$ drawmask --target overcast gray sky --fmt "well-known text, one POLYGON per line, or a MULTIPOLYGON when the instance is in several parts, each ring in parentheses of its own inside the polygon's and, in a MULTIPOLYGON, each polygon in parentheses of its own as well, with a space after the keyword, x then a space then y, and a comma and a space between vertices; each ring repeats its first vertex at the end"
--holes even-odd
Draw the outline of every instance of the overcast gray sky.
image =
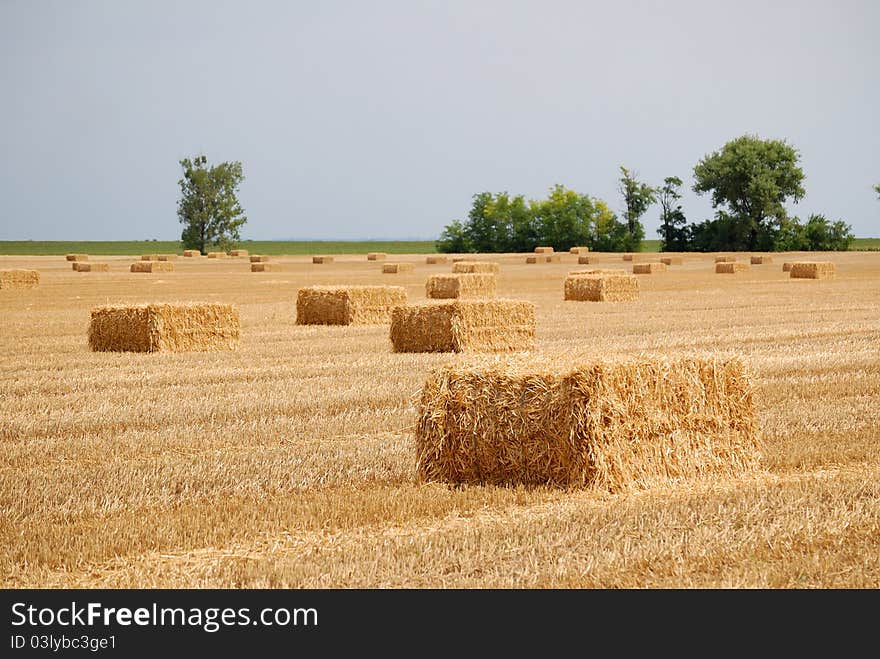
MULTIPOLYGON (((623 164, 654 185, 675 174, 691 187, 694 164, 729 140, 746 133, 787 141, 800 151, 807 196, 791 210, 802 218, 815 211, 851 223, 857 236, 880 236, 880 202, 871 187, 880 181, 880 1, 793 1, 481 1, 166 1, 0 0, 0 239, 178 239, 181 227, 176 216, 180 159, 204 153, 211 163, 239 159, 246 175, 239 197, 249 217, 241 237, 255 239, 437 238, 444 225, 467 214, 473 193, 506 191, 541 199, 555 183, 604 199, 619 213, 618 168, 623 164)), ((710 199, 687 192, 683 209, 691 222, 711 217, 710 199)), ((658 207, 644 216, 647 238, 656 238, 658 207)))

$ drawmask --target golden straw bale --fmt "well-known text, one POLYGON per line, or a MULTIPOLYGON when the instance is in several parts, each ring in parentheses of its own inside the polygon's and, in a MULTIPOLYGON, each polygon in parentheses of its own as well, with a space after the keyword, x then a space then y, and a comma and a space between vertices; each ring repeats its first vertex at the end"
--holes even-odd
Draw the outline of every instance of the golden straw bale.
POLYGON ((495 298, 497 285, 497 276, 493 273, 453 273, 430 275, 426 281, 426 297, 437 299, 464 298, 495 298))
POLYGON ((569 249, 569 253, 574 255, 585 254, 589 252, 589 247, 583 246, 574 246, 569 249))
POLYGON ((407 302, 406 288, 399 286, 379 286, 365 285, 351 286, 340 285, 336 286, 314 286, 299 288, 297 296, 297 312, 296 323, 302 325, 312 324, 325 325, 380 325, 390 322, 392 308, 407 302))
POLYGON ((453 264, 452 271, 454 273, 498 273, 500 269, 497 262, 460 261, 459 261, 453 264))
POLYGON ((635 256, 631 253, 626 253, 622 255, 622 260, 625 261, 633 261, 635 256))
POLYGON ((221 252, 216 251, 212 252, 208 252, 206 256, 210 259, 218 259, 227 258, 227 253, 225 252, 221 252))
POLYGON ((109 272, 109 263, 100 263, 78 262, 73 262, 72 265, 73 270, 79 272, 109 272))
POLYGON ((279 264, 264 262, 251 262, 250 265, 251 272, 262 272, 277 271, 280 269, 279 264))
POLYGON ((387 253, 379 252, 368 252, 367 255, 367 260, 383 260, 387 257, 387 253))
POLYGON ((386 274, 408 273, 414 271, 414 264, 406 262, 401 262, 399 263, 384 263, 382 266, 382 272, 386 274))
POLYGON ((767 255, 752 255, 750 258, 750 265, 756 265, 772 263, 773 261, 772 257, 767 255))
POLYGON ((268 255, 249 255, 249 259, 251 263, 255 263, 268 262, 270 259, 268 255))
POLYGON ((199 250, 192 249, 188 249, 183 251, 183 256, 186 257, 200 257, 201 255, 201 251, 199 250))
POLYGON ((161 254, 159 255, 158 256, 158 260, 161 261, 170 261, 178 259, 176 254, 161 254))
POLYGON ((585 255, 579 255, 578 258, 578 264, 590 264, 591 260, 595 260, 595 257, 593 257, 585 255))
POLYGON ((240 330, 239 314, 237 308, 229 304, 213 303, 112 305, 93 308, 88 333, 89 347, 94 351, 171 352, 228 350, 234 348, 239 338, 240 330))
POLYGON ((683 265, 683 257, 679 256, 660 256, 660 262, 668 266, 673 265, 683 265))
POLYGON ((229 256, 234 257, 240 257, 249 255, 249 251, 246 249, 234 249, 229 251, 229 256))
POLYGON ((721 255, 715 257, 714 260, 715 263, 731 263, 737 261, 737 257, 730 255, 721 255))
POLYGON ((515 351, 526 351, 534 348, 535 334, 535 315, 534 302, 519 300, 498 299, 494 300, 461 300, 431 301, 418 304, 396 306, 393 310, 390 331, 390 337, 394 352, 451 352, 474 351, 486 352, 515 351))
POLYGON ((639 283, 637 277, 626 272, 609 270, 600 270, 596 273, 576 274, 570 274, 564 281, 564 299, 574 301, 615 302, 624 302, 637 300, 639 296, 639 283))
POLYGON ((833 262, 793 262, 790 269, 790 278, 823 279, 833 278, 835 274, 835 266, 833 262))
POLYGON ((441 264, 446 264, 448 261, 448 257, 444 255, 431 255, 426 257, 426 264, 430 265, 441 264))
POLYGON ((661 262, 644 262, 642 263, 635 263, 632 267, 633 274, 651 274, 658 272, 666 271, 667 265, 661 262))
POLYGON ((79 254, 71 253, 66 255, 66 261, 85 261, 89 258, 87 254, 79 254))
POLYGON ((36 270, 26 269, 5 269, 0 271, 0 289, 24 289, 36 287, 40 281, 40 272, 36 270))
POLYGON ((554 248, 551 246, 539 246, 534 248, 534 252, 537 254, 545 254, 554 253, 554 248))
POLYGON ((790 271, 793 264, 793 262, 784 262, 783 265, 783 272, 788 272, 790 271))
POLYGON ((761 469, 761 446, 754 393, 753 375, 740 358, 711 355, 668 355, 600 356, 566 353, 496 356, 464 355, 430 372, 419 395, 415 434, 417 475, 426 482, 572 487, 615 493, 677 483, 690 478, 736 478, 761 469))
POLYGON ((130 271, 135 273, 174 272, 174 264, 170 262, 150 261, 140 261, 131 264, 130 271))
POLYGON ((453 257, 451 262, 455 263, 463 261, 466 261, 473 260, 467 257, 453 257))
POLYGON ((734 261, 715 262, 715 273, 726 273, 730 274, 750 270, 750 264, 744 262, 734 261))
POLYGON ((142 261, 159 261, 160 259, 158 254, 148 254, 146 255, 142 255, 141 258, 142 261))
POLYGON ((334 261, 334 257, 330 256, 312 256, 312 264, 318 264, 331 263, 334 261))

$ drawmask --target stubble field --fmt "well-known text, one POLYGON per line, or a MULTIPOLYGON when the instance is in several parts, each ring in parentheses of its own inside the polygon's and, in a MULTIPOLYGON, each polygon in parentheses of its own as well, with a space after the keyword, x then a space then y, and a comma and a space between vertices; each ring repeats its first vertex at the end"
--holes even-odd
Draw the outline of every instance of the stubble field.
MULTIPOLYGON (((281 270, 252 274, 246 259, 177 259, 172 273, 130 274, 131 256, 92 258, 110 263, 110 273, 73 273, 63 256, 0 256, 0 268, 40 269, 41 285, 34 290, 0 290, 0 583, 4 587, 311 587, 818 588, 878 588, 880 576, 880 253, 774 255, 774 262, 735 274, 715 274, 713 255, 687 255, 684 264, 641 278, 641 300, 628 303, 563 302, 563 278, 578 265, 576 257, 564 254, 561 263, 527 264, 523 255, 479 256, 500 263, 498 295, 534 301, 537 313, 537 349, 612 352, 714 350, 741 355, 754 373, 764 469, 743 479, 693 481, 622 494, 544 488, 453 486, 417 482, 414 446, 415 400, 429 370, 453 358, 447 354, 393 354, 386 326, 296 326, 296 290, 305 284, 403 284, 411 301, 423 300, 426 275, 451 271, 451 265, 425 265, 424 254, 388 257, 416 264, 414 273, 388 274, 363 255, 337 255, 333 264, 313 264, 308 256, 272 257, 281 270), (241 313, 241 341, 232 352, 163 354, 93 353, 86 336, 92 306, 152 301, 210 301, 235 303, 241 313), (834 260, 838 275, 832 280, 792 280, 782 270, 783 260, 834 260)), ((598 255, 599 267, 628 267, 619 254, 598 255)))

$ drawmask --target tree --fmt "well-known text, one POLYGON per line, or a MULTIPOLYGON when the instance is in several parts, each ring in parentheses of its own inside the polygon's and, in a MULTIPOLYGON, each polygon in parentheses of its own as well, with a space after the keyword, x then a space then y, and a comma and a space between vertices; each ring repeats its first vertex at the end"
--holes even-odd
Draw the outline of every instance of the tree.
POLYGON ((184 175, 178 182, 181 189, 181 197, 178 201, 177 212, 179 220, 184 226, 180 240, 186 249, 198 249, 204 254, 209 246, 213 246, 223 251, 230 249, 240 238, 239 229, 247 220, 236 196, 240 184, 244 179, 241 162, 226 162, 208 167, 206 155, 198 155, 192 160, 186 158, 179 161, 184 175))
POLYGON ((619 190, 623 198, 625 207, 624 216, 627 228, 627 236, 624 247, 625 251, 639 251, 644 235, 644 228, 639 220, 646 211, 656 200, 656 192, 654 188, 636 180, 637 172, 630 172, 627 168, 620 166, 621 177, 619 181, 619 190))
POLYGON ((536 232, 541 244, 551 246, 560 251, 566 251, 573 246, 589 246, 595 233, 595 217, 597 210, 592 199, 587 195, 581 194, 557 184, 553 187, 545 200, 533 201, 531 207, 535 223, 536 232))
POLYGON ((664 185, 657 190, 657 199, 661 206, 660 227, 657 232, 661 237, 661 251, 688 251, 689 235, 686 219, 681 206, 678 202, 682 196, 679 190, 682 184, 682 179, 673 176, 664 178, 664 185))
POLYGON ((787 216, 784 204, 788 199, 796 203, 806 194, 802 184, 805 175, 797 163, 799 155, 796 149, 781 140, 763 140, 754 135, 744 135, 725 144, 723 148, 704 157, 694 168, 695 183, 692 189, 699 194, 711 192, 713 208, 726 210, 725 220, 733 223, 729 226, 732 249, 747 250, 772 249, 775 233, 787 216))
POLYGON ((849 225, 842 221, 830 223, 823 214, 811 214, 804 228, 807 245, 807 249, 817 251, 848 251, 854 239, 854 235, 849 225))
POLYGON ((472 251, 471 246, 465 232, 464 227, 460 221, 456 220, 446 226, 435 244, 437 251, 441 253, 464 253, 472 251))
POLYGON ((874 186, 875 193, 876 192, 878 195, 878 199, 880 199, 880 183, 879 183, 874 186))

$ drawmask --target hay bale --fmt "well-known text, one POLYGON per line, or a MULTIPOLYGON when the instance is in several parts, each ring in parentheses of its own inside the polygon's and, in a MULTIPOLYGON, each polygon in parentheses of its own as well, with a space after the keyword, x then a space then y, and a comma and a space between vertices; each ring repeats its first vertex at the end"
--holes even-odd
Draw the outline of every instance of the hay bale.
POLYGON ((170 261, 178 259, 176 254, 161 254, 157 257, 159 261, 170 261))
POLYGON ((406 288, 399 286, 383 286, 362 285, 358 286, 314 286, 299 288, 297 296, 297 313, 296 324, 341 325, 376 325, 390 322, 392 308, 407 302, 406 288))
POLYGON ((497 276, 493 273, 454 273, 431 275, 426 279, 426 297, 435 299, 468 298, 491 298, 496 296, 497 276))
POLYGON ((662 272, 667 270, 667 265, 661 262, 645 262, 643 263, 635 263, 632 267, 633 274, 652 274, 656 272, 662 272))
POLYGON ((559 254, 553 253, 546 254, 542 254, 531 256, 526 256, 526 264, 561 262, 561 258, 559 254))
POLYGON ((87 254, 79 254, 71 253, 66 255, 66 261, 85 261, 89 258, 87 254))
POLYGON ((448 257, 441 255, 434 255, 430 256, 427 256, 425 261, 427 265, 446 264, 448 261, 448 257))
POLYGON ((387 253, 379 252, 368 252, 367 255, 367 260, 383 260, 387 258, 387 253))
POLYGON ((730 274, 749 270, 750 266, 748 263, 735 261, 731 262, 725 261, 715 262, 715 273, 725 273, 730 274))
POLYGON ((248 260, 252 263, 257 263, 268 262, 271 258, 267 255, 250 255, 248 260))
POLYGON ((216 252, 208 252, 206 256, 210 259, 218 259, 227 258, 227 253, 225 252, 220 252, 214 251, 216 252))
POLYGON ((382 273, 388 274, 409 273, 414 271, 414 264, 410 263, 402 262, 400 263, 385 263, 382 267, 382 273))
POLYGON ((537 254, 545 254, 554 253, 554 248, 551 246, 539 246, 534 248, 534 252, 537 254))
POLYGON ((250 262, 250 268, 251 272, 263 272, 276 271, 280 269, 278 264, 273 263, 261 262, 250 262))
POLYGON ((418 304, 397 306, 393 309, 390 331, 390 337, 394 352, 451 352, 474 351, 488 352, 513 351, 526 351, 534 348, 535 334, 535 308, 531 301, 499 299, 495 300, 461 300, 431 301, 418 304))
POLYGON ((631 253, 626 253, 622 255, 622 260, 625 261, 633 261, 635 256, 631 253))
POLYGON ((495 262, 461 261, 453 263, 452 272, 455 273, 497 273, 500 271, 499 264, 495 262))
POLYGON ((783 272, 788 272, 790 271, 793 264, 793 262, 784 262, 783 265, 783 272))
POLYGON ((93 308, 88 333, 89 347, 94 351, 171 352, 227 350, 234 348, 239 338, 240 326, 238 310, 230 304, 212 303, 198 303, 172 304, 111 305, 93 308))
POLYGON ((589 252, 589 248, 585 246, 574 246, 569 249, 569 253, 574 255, 585 254, 589 252))
POLYGON ((331 256, 312 256, 312 264, 319 264, 332 263, 335 259, 331 256))
POLYGON ((660 256, 660 262, 668 266, 673 265, 683 265, 683 257, 679 256, 660 256))
POLYGON ((82 272, 109 272, 109 263, 99 263, 77 262, 73 262, 72 267, 73 271, 82 272))
POLYGON ((578 258, 578 264, 589 264, 591 263, 591 259, 594 260, 596 259, 593 257, 588 256, 584 255, 579 255, 578 258))
POLYGON ((625 272, 601 271, 595 273, 571 274, 564 279, 564 300, 576 301, 617 302, 636 301, 639 296, 639 285, 638 278, 631 274, 625 272))
POLYGON ((752 255, 750 258, 750 265, 756 265, 772 263, 773 261, 772 257, 767 255, 752 255))
POLYGON ((835 274, 835 266, 833 262, 793 262, 790 269, 790 278, 823 279, 833 278, 835 274))
POLYGON ((186 257, 200 257, 201 255, 201 251, 199 250, 192 249, 188 249, 183 251, 183 256, 186 257))
POLYGON ((472 260, 467 257, 453 257, 452 260, 453 264, 458 262, 472 260))
POLYGON ((249 255, 249 251, 246 249, 234 249, 229 251, 229 256, 234 257, 240 257, 249 255))
POLYGON ((642 355, 630 357, 573 355, 568 351, 547 356, 527 355, 488 358, 475 355, 435 368, 428 376, 420 394, 416 427, 416 468, 420 480, 453 483, 546 485, 583 488, 600 492, 623 492, 700 477, 735 478, 761 468, 761 446, 751 372, 738 357, 642 355))
POLYGON ((0 271, 0 289, 24 289, 36 287, 40 281, 40 274, 38 270, 24 269, 5 269, 0 271))
POLYGON ((737 261, 737 257, 729 255, 721 255, 714 258, 714 263, 731 263, 737 261))
POLYGON ((151 261, 140 261, 131 264, 130 271, 133 273, 143 273, 166 272, 170 272, 174 271, 174 264, 169 262, 151 261))
POLYGON ((158 254, 148 254, 146 255, 142 255, 141 258, 142 261, 159 261, 160 259, 158 254))

